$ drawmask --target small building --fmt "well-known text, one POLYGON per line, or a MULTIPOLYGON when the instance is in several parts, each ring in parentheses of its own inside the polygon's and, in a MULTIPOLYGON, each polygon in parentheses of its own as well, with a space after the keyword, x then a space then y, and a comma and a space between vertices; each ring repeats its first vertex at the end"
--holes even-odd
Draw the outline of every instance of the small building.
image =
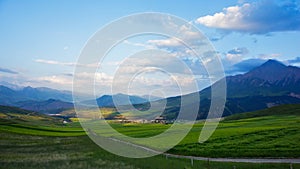
POLYGON ((166 118, 162 116, 160 116, 156 117, 153 121, 155 123, 157 123, 166 124, 167 120, 166 118))

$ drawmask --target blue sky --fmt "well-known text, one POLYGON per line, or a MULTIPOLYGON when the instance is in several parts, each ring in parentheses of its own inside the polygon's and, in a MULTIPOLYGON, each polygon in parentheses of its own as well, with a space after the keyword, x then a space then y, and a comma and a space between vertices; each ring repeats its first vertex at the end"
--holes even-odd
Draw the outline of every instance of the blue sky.
MULTIPOLYGON (((220 1, 216 0, 206 1, 160 1, 156 0, 150 1, 126 1, 118 0, 90 1, 68 0, 64 1, 58 0, 45 1, 31 0, 0 0, 0 43, 1 47, 0 54, 1 59, 0 66, 0 81, 5 81, 15 84, 25 86, 29 85, 37 87, 44 86, 60 89, 71 90, 72 84, 72 76, 77 59, 86 42, 95 32, 108 23, 121 17, 135 13, 146 12, 160 12, 175 15, 189 21, 202 31, 211 41, 222 60, 227 74, 233 74, 242 73, 266 59, 277 59, 288 65, 300 66, 300 53, 299 49, 300 39, 300 0, 287 0, 281 1, 265 0, 261 1, 233 0, 220 1)), ((146 43, 157 38, 152 36, 144 38, 134 38, 125 42, 117 51, 111 53, 111 59, 106 63, 115 63, 121 61, 122 57, 116 57, 122 53, 126 53, 125 49, 128 49, 128 54, 146 46, 137 46, 141 43, 150 45, 146 43)), ((113 71, 107 70, 101 77, 106 83, 110 82, 113 71)), ((105 93, 106 89, 98 93, 105 93)), ((151 44, 157 47, 159 44, 151 44)))

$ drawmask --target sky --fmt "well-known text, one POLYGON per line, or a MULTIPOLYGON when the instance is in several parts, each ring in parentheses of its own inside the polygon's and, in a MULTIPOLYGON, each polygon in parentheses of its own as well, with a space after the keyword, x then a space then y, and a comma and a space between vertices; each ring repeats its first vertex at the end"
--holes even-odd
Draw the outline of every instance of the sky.
MULTIPOLYGON (((47 0, 43 1, 33 0, 0 0, 0 55, 1 59, 0 66, 0 81, 4 81, 15 85, 39 87, 43 86, 63 90, 72 90, 74 71, 75 65, 79 66, 77 61, 88 40, 99 30, 110 23, 122 17, 137 13, 150 12, 156 12, 170 14, 182 18, 200 30, 208 39, 222 62, 226 75, 233 75, 245 72, 269 59, 275 59, 281 61, 287 65, 300 66, 300 0, 264 0, 256 1, 238 0, 182 1, 165 0, 139 1, 105 0, 101 1, 91 0, 86 1, 80 0, 47 0)), ((191 69, 193 73, 202 70, 204 63, 191 57, 188 53, 184 53, 179 42, 171 38, 153 35, 147 35, 140 37, 132 37, 125 40, 113 49, 107 56, 97 73, 92 75, 82 74, 81 78, 96 78, 97 96, 111 92, 111 85, 120 65, 131 55, 140 51, 148 49, 161 49, 170 53, 159 59, 147 59, 147 53, 142 58, 142 66, 157 64, 163 65, 162 59, 169 62, 164 68, 178 68, 177 70, 170 69, 172 76, 163 71, 147 71, 133 78, 130 88, 130 94, 144 95, 151 94, 159 96, 169 96, 178 94, 178 90, 182 89, 181 93, 188 93, 194 90, 189 86, 193 80, 178 71, 180 68, 172 56, 177 57, 191 69), (178 87, 178 81, 185 87, 178 87)), ((125 65, 133 71, 136 61, 132 56, 125 65)), ((209 85, 209 81, 204 82, 197 80, 199 90, 209 85)), ((87 65, 91 67, 98 67, 99 63, 87 65)), ((198 80, 201 74, 196 73, 198 80)), ((114 92, 125 92, 120 89, 114 92)), ((192 42, 193 38, 187 39, 192 42)), ((122 31, 122 26, 118 29, 122 31)))

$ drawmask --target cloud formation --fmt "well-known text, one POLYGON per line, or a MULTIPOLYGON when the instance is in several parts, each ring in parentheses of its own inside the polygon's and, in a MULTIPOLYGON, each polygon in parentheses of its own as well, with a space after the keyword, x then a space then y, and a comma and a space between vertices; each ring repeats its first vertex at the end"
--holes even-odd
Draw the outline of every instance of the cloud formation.
POLYGON ((35 62, 40 63, 54 65, 69 66, 73 67, 75 66, 90 67, 97 67, 98 65, 97 63, 87 64, 80 64, 73 62, 62 62, 51 60, 36 59, 35 62))
POLYGON ((258 58, 265 59, 275 59, 279 57, 280 56, 282 55, 278 53, 272 53, 270 54, 260 54, 259 53, 258 58))
POLYGON ((300 62, 300 57, 296 57, 296 58, 288 60, 288 63, 291 64, 299 64, 300 62))
POLYGON ((164 48, 179 47, 183 45, 180 41, 174 38, 169 38, 169 39, 153 40, 149 40, 148 43, 151 44, 152 44, 158 47, 164 48))
POLYGON ((35 62, 40 63, 49 64, 56 65, 71 66, 75 66, 76 64, 77 63, 69 62, 62 62, 51 60, 36 59, 35 62))
POLYGON ((154 46, 159 49, 164 49, 175 54, 178 57, 185 57, 190 56, 195 54, 192 50, 196 50, 200 48, 201 46, 204 48, 209 48, 209 43, 207 40, 207 38, 196 29, 190 25, 182 25, 182 26, 178 28, 178 37, 172 37, 161 39, 157 39, 149 40, 148 39, 147 44, 154 46))
POLYGON ((18 72, 14 71, 9 69, 3 68, 0 67, 0 72, 2 72, 12 74, 18 74, 18 72))
POLYGON ((144 49, 154 49, 155 47, 154 46, 142 43, 140 43, 132 42, 128 40, 124 40, 123 43, 134 46, 146 48, 144 49))
POLYGON ((249 52, 247 48, 243 47, 238 47, 240 48, 236 48, 229 50, 226 54, 226 58, 229 62, 233 62, 234 63, 242 60, 243 56, 247 55, 249 52))
POLYGON ((271 0, 261 0, 261 1, 250 3, 245 3, 240 6, 233 6, 224 8, 222 12, 217 13, 210 15, 199 17, 196 21, 196 23, 201 24, 208 27, 216 28, 221 30, 234 31, 245 33, 254 34, 266 34, 271 32, 292 31, 300 31, 300 9, 296 2, 291 0, 281 2, 280 4, 275 1, 271 0))

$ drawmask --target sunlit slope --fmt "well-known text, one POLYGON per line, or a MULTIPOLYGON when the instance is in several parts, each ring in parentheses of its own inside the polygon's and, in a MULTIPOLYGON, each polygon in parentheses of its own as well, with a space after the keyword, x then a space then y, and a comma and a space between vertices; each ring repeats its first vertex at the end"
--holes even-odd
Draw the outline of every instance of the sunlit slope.
POLYGON ((37 135, 54 136, 73 136, 84 135, 85 133, 81 127, 77 123, 67 124, 63 124, 61 119, 55 118, 45 115, 38 113, 25 110, 13 107, 4 106, 0 106, 0 131, 11 132, 23 134, 37 135))

